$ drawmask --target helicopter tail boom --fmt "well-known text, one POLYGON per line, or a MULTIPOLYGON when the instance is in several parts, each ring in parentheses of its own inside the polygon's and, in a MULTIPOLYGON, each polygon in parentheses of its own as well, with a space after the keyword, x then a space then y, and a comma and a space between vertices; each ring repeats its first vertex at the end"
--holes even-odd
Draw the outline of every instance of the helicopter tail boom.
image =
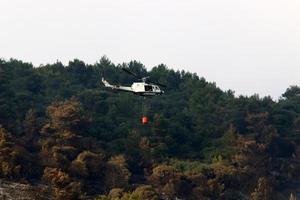
POLYGON ((132 88, 131 87, 121 86, 116 85, 112 85, 107 81, 103 78, 102 79, 102 83, 103 83, 105 87, 110 88, 114 90, 117 90, 129 92, 133 92, 132 88))
POLYGON ((103 78, 102 77, 102 82, 106 88, 107 87, 113 88, 113 85, 112 85, 107 81, 103 78))

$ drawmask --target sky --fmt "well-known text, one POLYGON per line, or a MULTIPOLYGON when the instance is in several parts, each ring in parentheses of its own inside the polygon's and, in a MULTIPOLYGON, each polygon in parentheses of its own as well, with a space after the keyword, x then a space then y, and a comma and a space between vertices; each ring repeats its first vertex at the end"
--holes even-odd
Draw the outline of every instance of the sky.
POLYGON ((236 95, 251 95, 256 93, 263 97, 269 95, 276 100, 290 85, 300 85, 300 0, 292 0, 201 0, 25 0, 0 0, 0 57, 5 59, 14 58, 33 63, 36 66, 61 61, 66 64, 71 60, 77 58, 91 64, 96 63, 104 54, 115 64, 136 60, 141 62, 149 69, 162 63, 173 69, 194 72, 212 82, 216 82, 217 86, 224 90, 232 89, 236 95))

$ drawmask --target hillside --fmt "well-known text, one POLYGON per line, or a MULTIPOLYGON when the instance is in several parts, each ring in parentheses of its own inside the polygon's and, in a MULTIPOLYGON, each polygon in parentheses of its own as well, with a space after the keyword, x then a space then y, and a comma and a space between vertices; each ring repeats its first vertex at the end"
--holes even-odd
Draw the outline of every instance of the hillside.
POLYGON ((45 187, 45 195, 57 199, 146 199, 226 199, 287 199, 291 193, 296 193, 300 177, 300 87, 292 86, 282 94, 282 98, 276 101, 269 97, 260 98, 256 95, 235 97, 233 91, 223 91, 214 84, 195 74, 183 71, 175 71, 162 64, 147 72, 144 65, 137 61, 116 65, 103 56, 98 63, 90 65, 78 60, 73 60, 66 66, 59 62, 36 67, 31 64, 12 59, 8 61, 0 59, 0 176, 4 182, 25 183, 34 191, 39 189, 37 185, 45 187), (128 68, 136 73, 153 79, 167 85, 164 95, 147 99, 127 93, 115 93, 104 88, 100 82, 102 74, 109 82, 129 85, 135 79, 122 71, 122 67, 128 68), (142 116, 149 116, 149 124, 143 126, 140 121, 142 116))

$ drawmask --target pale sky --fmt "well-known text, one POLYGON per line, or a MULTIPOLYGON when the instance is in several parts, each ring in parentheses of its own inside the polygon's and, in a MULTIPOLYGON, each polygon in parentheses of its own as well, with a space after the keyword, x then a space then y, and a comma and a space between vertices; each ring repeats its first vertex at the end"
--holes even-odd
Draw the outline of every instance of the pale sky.
POLYGON ((250 95, 258 92, 261 96, 270 95, 276 99, 291 85, 300 85, 300 0, 148 0, 0 0, 0 57, 7 59, 13 57, 24 61, 31 62, 36 66, 43 64, 52 63, 59 60, 66 64, 70 60, 77 58, 92 64, 98 61, 104 54, 115 63, 127 62, 131 60, 137 60, 145 64, 148 69, 161 63, 166 64, 169 68, 178 69, 194 72, 212 82, 216 82, 219 87, 225 90, 232 89, 238 94, 250 95))

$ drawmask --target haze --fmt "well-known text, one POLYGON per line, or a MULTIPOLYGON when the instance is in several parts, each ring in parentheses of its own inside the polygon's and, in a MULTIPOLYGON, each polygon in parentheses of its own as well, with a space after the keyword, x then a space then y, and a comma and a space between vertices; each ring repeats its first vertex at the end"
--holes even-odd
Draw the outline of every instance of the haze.
POLYGON ((291 85, 300 85, 300 58, 299 54, 300 44, 300 1, 296 0, 285 1, 281 0, 213 0, 207 1, 189 0, 66 0, 0 0, 1 15, 0 13, 0 57, 7 59, 13 57, 24 61, 31 62, 36 66, 43 64, 52 63, 59 60, 65 63, 72 59, 77 58, 89 63, 96 63, 104 54, 115 63, 127 62, 131 60, 137 60, 143 63, 149 69, 163 62, 170 68, 195 72, 209 81, 216 82, 219 87, 225 90, 232 89, 238 94, 250 95, 257 93, 262 96, 271 95, 275 100, 291 85))

